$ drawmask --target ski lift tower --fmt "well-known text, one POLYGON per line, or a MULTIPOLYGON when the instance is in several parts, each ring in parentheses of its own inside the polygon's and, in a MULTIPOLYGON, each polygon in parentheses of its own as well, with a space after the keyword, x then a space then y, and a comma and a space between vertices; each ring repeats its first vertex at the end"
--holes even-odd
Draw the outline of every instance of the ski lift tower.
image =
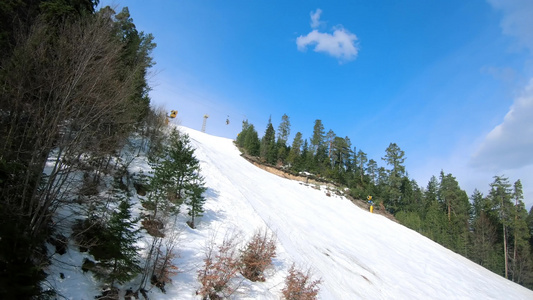
POLYGON ((201 131, 205 133, 206 127, 206 122, 208 117, 209 117, 206 113, 203 118, 203 122, 201 131))

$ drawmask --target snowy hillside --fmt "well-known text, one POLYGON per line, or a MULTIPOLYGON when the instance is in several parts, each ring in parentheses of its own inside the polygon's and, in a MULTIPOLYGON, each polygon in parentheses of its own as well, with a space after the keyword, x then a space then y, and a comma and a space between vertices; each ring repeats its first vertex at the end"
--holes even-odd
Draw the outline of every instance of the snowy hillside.
MULTIPOLYGON (((183 223, 179 248, 179 257, 174 262, 181 272, 173 278, 172 284, 166 286, 166 295, 154 288, 149 291, 150 299, 199 299, 195 291, 201 286, 197 281, 197 270, 202 266, 206 245, 211 240, 221 241, 227 232, 242 231, 243 241, 249 239, 256 230, 268 228, 277 235, 278 246, 273 268, 268 271, 265 282, 253 283, 247 280, 240 280, 238 288, 231 298, 238 299, 280 299, 285 277, 292 263, 303 268, 311 267, 315 279, 321 278, 319 299, 533 299, 533 292, 501 277, 450 251, 417 233, 382 216, 361 209, 346 199, 335 195, 327 196, 325 192, 299 182, 281 178, 258 168, 243 159, 231 140, 212 136, 182 126, 181 131, 188 134, 196 150, 195 155, 200 161, 207 188, 204 216, 199 219, 197 229, 191 229, 183 223)), ((96 291, 92 277, 77 270, 66 274, 67 278, 56 284, 61 294, 71 299, 91 299, 92 295, 79 295, 96 291)), ((145 164, 141 158, 132 165, 133 169, 145 168, 145 164)), ((70 257, 70 261, 77 259, 71 251, 64 260, 70 257)))
MULTIPOLYGON (((292 261, 305 266, 310 266, 323 281, 320 294, 320 299, 533 299, 533 292, 501 277, 454 253, 415 232, 389 220, 381 215, 372 214, 359 208, 346 199, 338 197, 329 197, 323 192, 266 172, 245 161, 230 140, 211 136, 190 129, 182 128, 190 137, 197 149, 196 155, 200 160, 209 191, 209 199, 206 207, 215 217, 205 226, 218 227, 236 227, 248 230, 250 235, 257 227, 268 227, 277 234, 281 254, 278 263, 279 273, 285 273, 292 261)), ((281 288, 277 281, 282 280, 279 275, 272 279, 265 282, 274 297, 281 288)))

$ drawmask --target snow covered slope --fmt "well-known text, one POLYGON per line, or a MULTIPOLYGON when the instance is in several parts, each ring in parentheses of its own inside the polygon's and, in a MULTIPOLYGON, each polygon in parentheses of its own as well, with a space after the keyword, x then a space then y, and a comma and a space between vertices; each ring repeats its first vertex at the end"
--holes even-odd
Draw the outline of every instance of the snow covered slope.
POLYGON ((255 230, 267 227, 278 235, 278 255, 265 283, 243 283, 234 297, 240 299, 279 299, 284 277, 293 261, 301 267, 311 267, 316 277, 322 279, 319 299, 533 299, 533 291, 511 282, 450 251, 417 233, 382 216, 362 210, 348 200, 337 196, 327 197, 324 191, 273 175, 254 166, 242 158, 231 140, 212 136, 186 128, 179 129, 188 134, 197 149, 195 153, 200 162, 208 189, 205 216, 201 218, 197 230, 184 229, 181 259, 176 262, 185 271, 176 277, 172 286, 164 297, 170 299, 195 299, 194 290, 199 286, 195 281, 196 268, 200 267, 203 256, 201 250, 207 238, 217 232, 218 238, 228 230, 240 228, 248 238, 255 230))

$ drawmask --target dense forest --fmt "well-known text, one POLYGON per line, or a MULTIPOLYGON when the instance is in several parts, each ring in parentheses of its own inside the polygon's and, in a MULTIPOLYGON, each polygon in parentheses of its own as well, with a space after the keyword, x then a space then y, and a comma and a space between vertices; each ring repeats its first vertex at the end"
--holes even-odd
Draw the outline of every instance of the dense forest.
MULTIPOLYGON (((148 138, 152 134, 147 128, 154 128, 160 118, 150 107, 147 71, 154 63, 150 55, 155 46, 152 35, 137 31, 126 7, 117 13, 108 6, 96 12, 97 0, 9 0, 0 2, 0 135, 2 139, 0 153, 0 299, 21 299, 46 297, 54 291, 45 288, 45 268, 50 263, 46 243, 65 247, 66 239, 62 234, 66 229, 64 224, 55 219, 60 211, 81 203, 86 209, 86 215, 97 216, 98 224, 93 224, 106 239, 119 237, 128 226, 129 204, 118 196, 105 199, 89 196, 95 195, 104 175, 113 174, 116 179, 116 186, 120 188, 127 161, 118 160, 118 153, 128 146, 129 138, 134 132, 148 138), (116 210, 108 210, 111 202, 116 204, 116 210)), ((131 251, 126 242, 121 249, 105 249, 110 253, 131 251)), ((119 280, 117 272, 106 272, 108 281, 119 280)), ((105 259, 117 269, 117 255, 105 259)))
POLYGON ((276 131, 270 119, 261 140, 254 125, 245 120, 242 125, 242 130, 236 138, 236 143, 246 155, 258 158, 264 163, 276 166, 294 174, 304 173, 349 188, 350 195, 356 199, 366 199, 370 195, 377 206, 385 209, 404 225, 483 266, 492 271, 529 288, 533 288, 533 208, 528 214, 523 201, 522 183, 518 180, 512 184, 506 176, 495 176, 486 195, 476 189, 470 196, 460 188, 459 182, 452 174, 442 171, 431 178, 425 187, 420 185, 414 180, 409 178, 405 165, 405 153, 396 143, 390 143, 381 159, 385 166, 380 166, 376 160, 369 158, 363 150, 352 145, 349 137, 338 137, 332 129, 326 132, 321 120, 317 119, 314 124, 312 136, 305 140, 300 132, 296 133, 290 145, 288 139, 290 132, 290 118, 284 114, 276 131))

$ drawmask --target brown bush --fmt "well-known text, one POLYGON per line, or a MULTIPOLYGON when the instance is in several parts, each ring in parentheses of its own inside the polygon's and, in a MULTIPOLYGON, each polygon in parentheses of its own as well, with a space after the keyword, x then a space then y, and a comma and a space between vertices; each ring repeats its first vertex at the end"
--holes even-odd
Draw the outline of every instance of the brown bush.
POLYGON ((264 233, 260 231, 256 232, 245 248, 242 252, 241 259, 242 264, 241 271, 243 276, 252 281, 264 281, 264 271, 272 264, 272 260, 276 254, 276 240, 274 234, 269 234, 265 229, 264 233))
POLYGON ((285 286, 282 290, 282 293, 285 299, 290 300, 312 300, 317 299, 317 295, 319 291, 319 287, 318 286, 321 282, 321 280, 317 280, 311 281, 311 273, 309 269, 305 273, 297 269, 294 264, 293 264, 289 270, 289 274, 285 279, 285 286))
POLYGON ((150 216, 149 217, 142 220, 141 223, 143 227, 151 236, 163 238, 165 237, 165 234, 163 233, 164 225, 162 221, 157 219, 151 219, 150 216))
POLYGON ((203 286, 197 292, 204 300, 209 299, 222 299, 223 297, 227 297, 233 293, 233 289, 229 286, 230 280, 234 278, 239 270, 240 264, 237 247, 239 239, 239 236, 235 234, 226 234, 222 244, 215 248, 214 237, 207 247, 206 256, 204 260, 204 267, 198 271, 198 279, 203 286))

